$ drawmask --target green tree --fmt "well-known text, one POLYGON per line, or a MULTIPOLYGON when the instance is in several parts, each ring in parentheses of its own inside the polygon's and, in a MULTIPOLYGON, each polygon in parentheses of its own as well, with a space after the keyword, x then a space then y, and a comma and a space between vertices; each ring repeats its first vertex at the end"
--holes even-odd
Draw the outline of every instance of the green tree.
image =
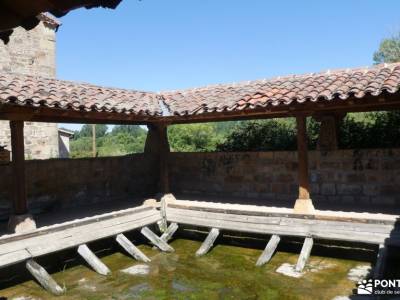
POLYGON ((146 130, 142 128, 138 125, 118 125, 114 127, 112 131, 112 134, 115 135, 122 133, 126 133, 135 136, 139 136, 147 132, 146 131, 146 130))
POLYGON ((384 39, 380 44, 378 51, 374 52, 373 59, 375 63, 390 63, 399 62, 400 60, 400 32, 399 34, 390 38, 384 39))
MULTIPOLYGON (((92 137, 92 125, 86 124, 85 125, 84 124, 79 132, 75 132, 75 136, 74 134, 75 139, 78 139, 82 137, 92 137)), ((105 136, 108 130, 108 126, 103 124, 97 124, 96 127, 96 137, 99 138, 105 136)))
POLYGON ((219 142, 221 138, 217 133, 214 125, 209 123, 205 123, 201 124, 175 125, 169 127, 168 132, 169 141, 170 145, 172 151, 183 152, 200 152, 215 151, 216 146, 219 142))
MULTIPOLYGON (((231 132, 227 136, 223 142, 217 145, 217 150, 230 152, 237 151, 266 151, 289 150, 293 150, 297 149, 297 142, 296 123, 294 118, 285 118, 283 119, 273 119, 253 121, 246 121, 238 122, 231 132)), ((319 129, 319 124, 309 117, 307 123, 307 127, 310 150, 316 147, 319 129)))

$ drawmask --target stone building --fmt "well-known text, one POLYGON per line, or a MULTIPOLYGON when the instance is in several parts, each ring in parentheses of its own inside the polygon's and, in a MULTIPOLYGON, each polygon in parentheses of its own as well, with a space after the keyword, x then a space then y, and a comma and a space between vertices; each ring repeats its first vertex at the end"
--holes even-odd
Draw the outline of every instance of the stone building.
POLYGON ((73 136, 74 134, 74 132, 63 128, 59 128, 61 129, 58 129, 59 137, 59 158, 69 158, 70 150, 70 140, 73 136))
MULTIPOLYGON (((42 76, 49 78, 55 78, 56 74, 56 31, 60 23, 55 19, 48 15, 43 14, 39 16, 41 20, 40 24, 32 30, 27 31, 21 27, 16 28, 7 45, 0 43, 0 71, 42 76)), ((60 151, 58 125, 54 123, 43 123, 25 122, 25 155, 27 159, 42 159, 55 158, 60 156, 60 151)), ((0 121, 0 146, 5 146, 7 150, 11 150, 10 139, 10 130, 8 121, 0 121)), ((64 157, 69 155, 63 154, 64 157)))

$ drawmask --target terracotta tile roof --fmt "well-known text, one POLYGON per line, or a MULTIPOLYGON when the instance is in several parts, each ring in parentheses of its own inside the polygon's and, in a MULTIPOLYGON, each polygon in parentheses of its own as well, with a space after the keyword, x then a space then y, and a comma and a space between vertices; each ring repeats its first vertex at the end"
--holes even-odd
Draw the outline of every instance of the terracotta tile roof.
POLYGON ((15 74, 0 74, 0 104, 11 104, 23 106, 58 108, 78 111, 113 112, 132 115, 153 116, 169 116, 203 114, 209 112, 218 112, 242 110, 248 110, 272 106, 289 106, 297 103, 338 100, 345 100, 352 97, 361 98, 368 95, 379 96, 382 92, 393 93, 399 92, 400 86, 400 63, 380 65, 368 68, 329 71, 322 73, 281 77, 265 80, 261 80, 232 84, 225 84, 193 89, 160 93, 144 92, 131 90, 102 87, 84 83, 80 83, 15 74))
POLYGON ((15 74, 0 74, 0 103, 7 104, 13 104, 23 106, 43 107, 67 109, 78 111, 114 112, 126 114, 145 115, 161 115, 161 110, 159 107, 159 96, 154 93, 131 90, 102 87, 84 83, 80 83, 30 76, 15 74))
POLYGON ((400 89, 400 63, 395 64, 384 64, 366 68, 339 70, 303 75, 296 75, 263 80, 252 81, 234 84, 225 84, 193 89, 163 93, 165 103, 174 115, 185 115, 200 114, 208 112, 215 112, 251 109, 270 106, 287 105, 309 101, 330 101, 335 98, 344 100, 350 97, 362 98, 369 94, 376 96, 385 91, 393 94, 400 89))

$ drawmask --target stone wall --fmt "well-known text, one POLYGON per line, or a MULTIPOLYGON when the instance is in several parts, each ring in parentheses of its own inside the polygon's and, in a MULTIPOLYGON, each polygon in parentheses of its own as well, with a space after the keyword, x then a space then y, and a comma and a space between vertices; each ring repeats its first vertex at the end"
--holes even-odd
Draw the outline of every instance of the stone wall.
MULTIPOLYGON (((157 179, 157 163, 148 155, 140 154, 130 156, 88 159, 73 159, 34 160, 26 162, 27 193, 29 209, 34 213, 38 213, 83 205, 116 200, 133 200, 138 197, 145 196, 153 196, 156 191, 157 179)), ((11 184, 11 165, 0 166, 0 219, 7 219, 10 212, 12 195, 11 184)), ((139 205, 142 203, 132 203, 132 205, 139 205)))
POLYGON ((56 57, 56 37, 54 27, 50 26, 46 23, 41 22, 38 26, 31 30, 27 31, 21 27, 16 28, 11 36, 8 44, 6 45, 0 42, 0 71, 31 75, 35 75, 54 78, 56 74, 56 65, 55 61, 56 57))
MULTIPOLYGON (((297 152, 274 152, 215 153, 172 153, 170 157, 170 179, 172 192, 179 194, 212 195, 224 197, 248 198, 254 199, 254 203, 283 205, 293 205, 298 193, 297 176, 297 152)), ((310 151, 309 158, 311 189, 311 196, 317 208, 327 207, 331 204, 335 206, 386 206, 391 207, 400 206, 400 149, 373 150, 338 150, 326 152, 316 151, 310 151)))
MULTIPOLYGON (((46 159, 59 157, 58 124, 50 123, 46 123, 24 122, 24 131, 25 159, 46 159)), ((6 146, 6 149, 11 151, 11 135, 8 121, 0 121, 0 146, 6 146)))
MULTIPOLYGON (((42 22, 32 30, 28 31, 20 27, 16 28, 10 38, 10 42, 6 45, 0 42, 0 71, 40 76, 53 78, 56 74, 56 37, 54 23, 42 22)), ((58 157, 59 152, 58 139, 58 128, 57 124, 51 123, 41 123, 25 122, 25 157, 28 159, 45 159, 58 157)), ((0 145, 5 147, 11 151, 9 121, 0 121, 0 145)))
MULTIPOLYGON (((197 200, 209 195, 207 200, 227 198, 229 202, 251 203, 292 207, 297 196, 297 163, 296 152, 281 152, 208 153, 171 153, 169 162, 171 191, 178 195, 193 195, 197 200)), ((134 199, 138 197, 153 197, 156 192, 159 173, 157 160, 149 154, 136 154, 131 156, 88 159, 72 159, 34 160, 26 162, 27 193, 30 209, 35 213, 107 201, 134 199)), ((400 206, 400 149, 342 150, 326 152, 310 151, 310 166, 311 194, 315 207, 323 209, 330 205, 335 209, 345 209, 349 205, 355 210, 367 211, 373 207, 387 207, 386 212, 392 212, 400 206)), ((10 211, 12 174, 10 165, 0 166, 0 219, 6 219, 10 211)), ((132 206, 142 204, 132 202, 132 206)))

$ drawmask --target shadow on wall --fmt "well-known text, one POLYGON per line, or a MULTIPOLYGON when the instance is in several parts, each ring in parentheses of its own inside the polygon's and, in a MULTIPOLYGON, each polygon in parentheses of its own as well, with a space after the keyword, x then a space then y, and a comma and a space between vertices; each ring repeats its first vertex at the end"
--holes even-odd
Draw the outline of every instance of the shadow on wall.
MULTIPOLYGON (((152 155, 140 154, 121 157, 110 157, 91 159, 59 159, 26 161, 26 181, 29 210, 35 214, 80 206, 119 201, 128 201, 134 199, 153 196, 156 190, 158 177, 157 162, 152 155)), ((0 169, 0 219, 7 220, 11 210, 12 196, 11 186, 12 182, 12 174, 11 165, 2 165, 0 169)))
POLYGON ((357 282, 353 294, 349 298, 354 300, 371 299, 392 299, 393 296, 397 299, 400 292, 400 283, 397 282, 394 287, 387 287, 388 281, 399 281, 400 275, 400 253, 399 249, 400 245, 400 225, 399 218, 397 218, 389 237, 385 240, 383 244, 379 245, 377 252, 377 257, 368 274, 364 279, 357 282))
MULTIPOLYGON (((251 204, 284 207, 293 207, 298 194, 297 171, 297 153, 293 151, 278 151, 276 152, 245 152, 223 153, 171 153, 169 163, 170 173, 171 191, 181 198, 185 198, 232 203, 251 204)), ((316 151, 309 151, 309 162, 311 194, 314 205, 317 209, 326 209, 364 212, 400 213, 400 149, 388 149, 340 150, 326 152, 316 151)))

